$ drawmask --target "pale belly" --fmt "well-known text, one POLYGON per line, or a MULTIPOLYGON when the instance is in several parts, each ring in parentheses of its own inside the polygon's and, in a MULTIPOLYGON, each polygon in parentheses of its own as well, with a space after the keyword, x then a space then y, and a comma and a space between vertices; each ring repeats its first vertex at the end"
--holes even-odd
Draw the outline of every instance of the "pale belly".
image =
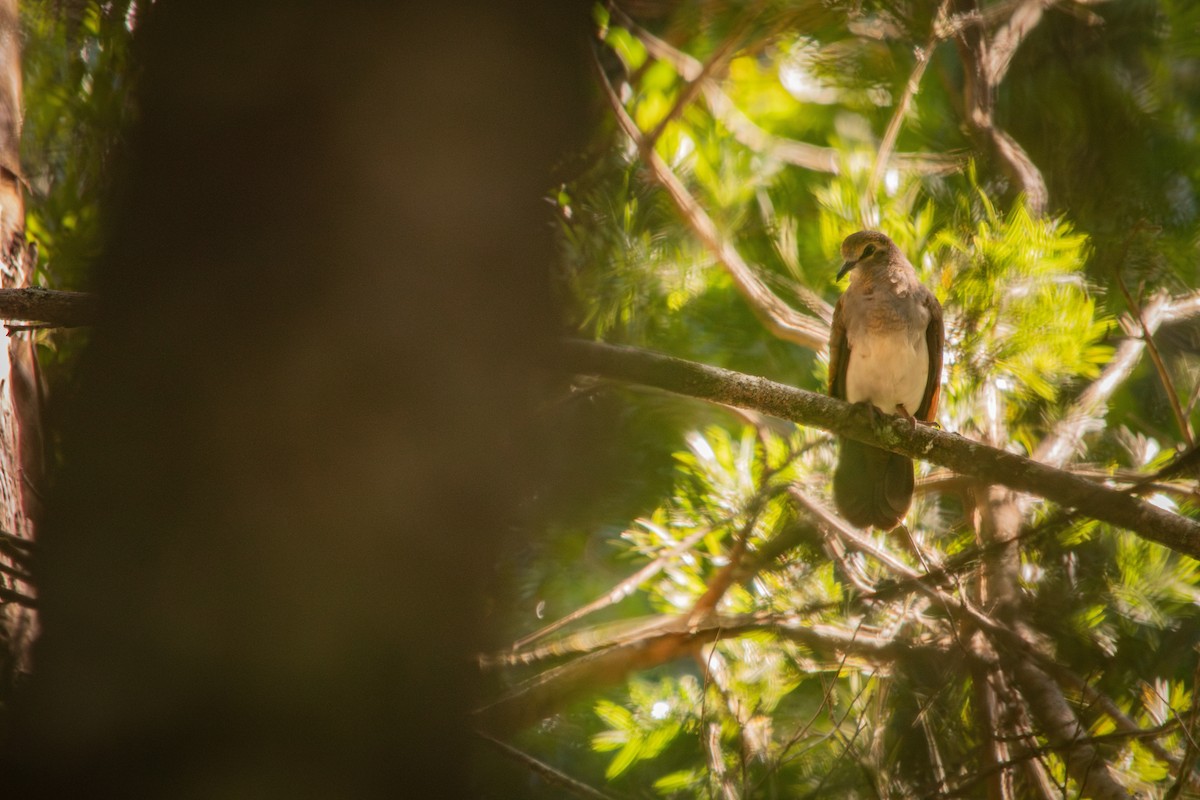
POLYGON ((929 363, 927 343, 924 335, 871 335, 864 340, 850 343, 850 355, 846 375, 846 399, 851 402, 869 401, 885 413, 896 414, 898 404, 903 404, 909 414, 916 414, 925 393, 929 363))

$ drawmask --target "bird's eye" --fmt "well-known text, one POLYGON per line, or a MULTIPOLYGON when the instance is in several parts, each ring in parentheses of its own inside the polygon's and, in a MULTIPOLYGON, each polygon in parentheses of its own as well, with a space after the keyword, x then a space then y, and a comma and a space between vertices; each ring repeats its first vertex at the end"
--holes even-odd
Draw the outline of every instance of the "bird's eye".
POLYGON ((868 244, 864 249, 861 257, 865 258, 869 257, 875 253, 876 249, 875 244, 868 244))

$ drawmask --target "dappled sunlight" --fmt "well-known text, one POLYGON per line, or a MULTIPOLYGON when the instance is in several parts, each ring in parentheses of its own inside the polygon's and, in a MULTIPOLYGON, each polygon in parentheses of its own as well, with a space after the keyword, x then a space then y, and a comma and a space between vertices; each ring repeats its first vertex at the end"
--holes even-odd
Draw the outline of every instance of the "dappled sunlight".
MULTIPOLYGON (((566 183, 575 213, 562 232, 568 325, 576 336, 639 349, 572 346, 582 383, 616 379, 655 388, 625 396, 629 411, 670 407, 653 434, 626 433, 621 466, 597 494, 621 497, 635 453, 671 454, 671 469, 637 475, 655 488, 619 512, 598 501, 577 509, 612 556, 597 592, 568 594, 569 622, 523 634, 511 655, 537 675, 505 697, 515 714, 572 687, 553 712, 576 722, 594 757, 569 760, 588 785, 669 797, 1168 797, 1197 788, 1183 730, 1193 731, 1194 642, 1200 641, 1200 528, 1192 446, 1200 414, 1196 344, 1196 170, 1200 149, 1194 137, 1197 12, 1164 3, 1147 17, 1118 5, 966 4, 766 4, 754 15, 737 6, 690 2, 671 7, 597 5, 593 72, 604 113, 593 160, 566 183), (944 332, 937 412, 907 436, 861 409, 817 406, 809 392, 828 393, 839 378, 828 345, 848 302, 841 242, 862 229, 884 232, 942 307, 944 332), (847 436, 916 460, 914 499, 895 530, 857 530, 833 511, 831 477, 847 436), (643 619, 655 620, 641 638, 592 639, 587 655, 536 672, 539 652, 582 632, 610 630, 603 619, 643 619), (1125 504, 1131 515, 1115 518, 1105 504, 1125 504)), ((915 288, 890 272, 868 291, 895 292, 889 312, 902 317, 915 288)), ((896 490, 875 473, 853 477, 890 500, 896 490)), ((888 341, 896 363, 921 363, 888 341)))

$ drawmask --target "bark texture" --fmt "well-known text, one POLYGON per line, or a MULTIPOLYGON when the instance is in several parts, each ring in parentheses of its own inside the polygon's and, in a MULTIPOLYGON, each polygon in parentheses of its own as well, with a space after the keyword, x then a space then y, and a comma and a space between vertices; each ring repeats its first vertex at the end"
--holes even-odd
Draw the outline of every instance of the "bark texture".
POLYGON ((854 406, 835 399, 761 378, 637 349, 572 340, 563 344, 557 364, 563 369, 651 386, 685 395, 750 409, 807 425, 813 425, 868 444, 950 468, 961 475, 1046 498, 1066 507, 1084 510, 1087 515, 1127 529, 1198 559, 1200 555, 1200 523, 1157 507, 1128 494, 1014 454, 923 425, 912 425, 900 418, 877 419, 854 406))
MULTIPOLYGON (((0 529, 24 540, 34 536, 34 519, 40 512, 42 486, 41 385, 32 333, 10 333, 0 351, 0 419, 0 529)), ((20 35, 17 0, 0 0, 0 291, 28 285, 33 266, 25 241, 23 190, 20 163, 20 140, 23 102, 20 51, 20 35)), ((11 670, 22 673, 28 670, 29 647, 37 624, 29 607, 12 603, 4 605, 4 648, 11 670)), ((26 582, 6 574, 3 578, 3 589, 30 596, 33 590, 26 582)), ((5 566, 14 566, 5 555, 5 566)))
POLYGON ((0 288, 0 319, 44 324, 50 327, 73 327, 91 325, 97 317, 97 304, 93 295, 82 292, 53 290, 33 286, 21 288, 0 288))

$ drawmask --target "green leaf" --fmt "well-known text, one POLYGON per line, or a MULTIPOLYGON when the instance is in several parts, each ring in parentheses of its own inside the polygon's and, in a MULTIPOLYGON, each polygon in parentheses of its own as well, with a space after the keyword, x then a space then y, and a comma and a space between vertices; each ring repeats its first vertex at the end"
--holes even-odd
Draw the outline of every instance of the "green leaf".
POLYGON ((618 730, 611 730, 601 732, 592 736, 591 741, 592 749, 598 752, 607 752, 618 749, 626 744, 629 740, 629 735, 627 732, 618 730))
POLYGON ((605 775, 608 780, 612 780, 618 777, 626 771, 641 757, 643 746, 642 739, 633 739, 624 746, 606 769, 605 775))
POLYGON ((607 724, 613 729, 627 733, 633 733, 637 727, 636 720, 628 709, 606 700, 598 700, 594 708, 595 713, 607 724))
POLYGON ((654 782, 653 787, 660 794, 667 795, 688 790, 700 786, 704 780, 704 773, 694 769, 674 771, 661 777, 654 782))
POLYGON ((608 27, 605 41, 622 59, 629 70, 638 70, 645 62, 647 54, 645 47, 640 40, 630 33, 627 29, 617 26, 608 27))

